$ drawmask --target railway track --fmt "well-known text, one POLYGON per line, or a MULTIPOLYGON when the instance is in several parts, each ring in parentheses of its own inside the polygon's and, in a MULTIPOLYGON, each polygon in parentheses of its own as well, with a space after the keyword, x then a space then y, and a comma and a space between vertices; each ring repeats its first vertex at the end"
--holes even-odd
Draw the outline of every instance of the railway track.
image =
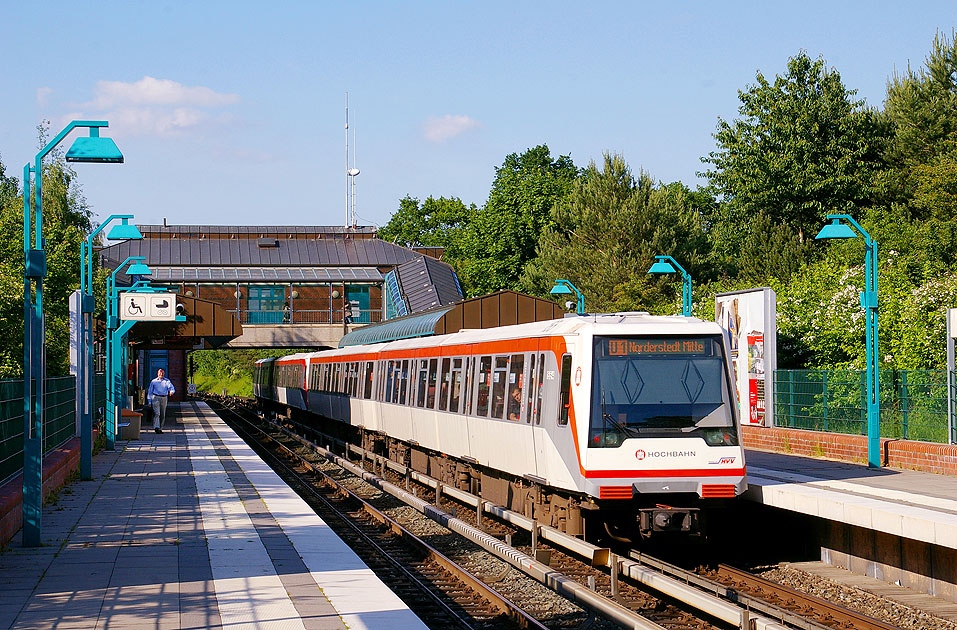
MULTIPOLYGON (((410 478, 416 482, 417 498, 441 505, 446 501, 452 517, 510 544, 517 541, 516 551, 530 557, 547 571, 558 574, 588 588, 589 592, 605 594, 607 602, 643 615, 660 627, 677 628, 731 627, 765 629, 801 628, 811 630, 826 628, 860 628, 864 630, 888 630, 894 627, 846 609, 828 604, 828 608, 812 600, 800 600, 798 592, 766 581, 759 588, 741 577, 731 582, 729 570, 707 577, 684 570, 634 551, 629 559, 617 557, 574 538, 571 550, 561 544, 564 535, 521 520, 530 521, 475 498, 473 506, 461 496, 468 494, 448 488, 420 474, 351 446, 359 462, 359 473, 369 477, 377 474, 386 482, 409 489, 410 478)), ((303 437, 289 433, 289 437, 310 448, 319 448, 303 437)), ((645 627, 631 625, 618 618, 619 624, 629 627, 645 627)), ((309 428, 298 425, 300 433, 309 428)))
MULTIPOLYGON (((364 562, 406 602, 429 627, 440 628, 456 627, 478 630, 504 628, 547 630, 545 626, 465 569, 416 536, 289 448, 247 422, 232 423, 233 427, 251 446, 260 443, 257 452, 301 494, 306 496, 322 518, 361 556, 364 562), (303 474, 312 474, 321 484, 308 483, 303 474), (263 441, 275 449, 263 447, 263 441)), ((232 413, 238 420, 245 420, 233 410, 220 406, 216 413, 232 413)))

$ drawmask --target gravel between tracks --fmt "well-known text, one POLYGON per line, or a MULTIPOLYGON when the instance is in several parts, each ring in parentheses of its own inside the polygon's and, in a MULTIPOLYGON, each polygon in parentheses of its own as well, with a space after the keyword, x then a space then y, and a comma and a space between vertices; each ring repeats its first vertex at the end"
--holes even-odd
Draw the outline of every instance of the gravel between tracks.
POLYGON ((938 630, 957 630, 957 624, 905 605, 890 601, 880 596, 784 565, 780 565, 757 573, 762 577, 869 615, 880 620, 897 626, 903 629, 938 630))

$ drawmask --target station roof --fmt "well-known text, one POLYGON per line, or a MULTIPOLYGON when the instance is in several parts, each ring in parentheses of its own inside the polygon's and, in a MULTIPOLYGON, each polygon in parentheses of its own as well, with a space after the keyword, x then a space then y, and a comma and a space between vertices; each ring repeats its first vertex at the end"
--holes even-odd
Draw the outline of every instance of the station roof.
POLYGON ((393 267, 424 256, 411 250, 375 238, 361 239, 286 239, 280 238, 232 239, 190 237, 166 239, 147 238, 121 242, 99 250, 109 266, 115 266, 130 256, 144 256, 149 266, 184 267, 318 267, 341 266, 364 267, 393 267))
POLYGON ((198 237, 203 236, 209 238, 254 238, 280 235, 293 238, 352 237, 361 238, 375 236, 377 229, 372 226, 358 226, 354 227, 334 226, 265 225, 261 226, 211 225, 146 225, 137 225, 144 238, 169 238, 198 237))
POLYGON ((362 327, 347 334, 340 340, 339 347, 379 343, 409 338, 453 333, 463 329, 480 329, 564 318, 565 310, 553 301, 504 290, 489 295, 463 300, 451 305, 439 307, 432 310, 362 327))
POLYGON ((150 265, 152 280, 161 282, 218 281, 240 282, 261 280, 292 281, 380 281, 384 275, 375 267, 183 267, 179 266, 169 267, 150 265))
POLYGON ((461 300, 463 294, 454 271, 448 265, 427 257, 421 257, 399 265, 395 269, 401 292, 406 300, 409 312, 414 313, 426 311, 439 306, 456 303, 461 300))

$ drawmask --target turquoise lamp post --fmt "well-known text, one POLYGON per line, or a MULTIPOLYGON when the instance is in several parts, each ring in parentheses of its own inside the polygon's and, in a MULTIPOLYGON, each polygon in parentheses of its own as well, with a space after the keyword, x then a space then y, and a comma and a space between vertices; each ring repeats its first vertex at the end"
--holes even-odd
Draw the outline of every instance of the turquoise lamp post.
POLYGON ((29 548, 41 545, 43 404, 45 389, 45 336, 43 312, 43 282, 47 269, 42 228, 42 160, 75 128, 89 128, 89 137, 78 137, 64 156, 68 162, 122 163, 124 159, 113 140, 99 135, 99 129, 108 126, 107 121, 72 121, 36 154, 33 165, 28 163, 23 169, 23 243, 25 260, 24 283, 24 454, 23 481, 23 544, 29 548))
POLYGON ((670 256, 655 256, 656 260, 647 272, 650 274, 670 274, 678 271, 682 274, 683 280, 683 292, 682 315, 686 317, 692 317, 692 281, 690 276, 686 270, 682 267, 670 256))
POLYGON ((584 296, 570 281, 563 279, 557 279, 549 294, 556 295, 571 295, 573 294, 577 296, 576 307, 576 313, 579 315, 584 315, 585 311, 584 306, 584 296))
POLYGON ((868 462, 869 467, 877 468, 881 467, 880 445, 880 430, 878 322, 878 265, 877 242, 848 214, 829 214, 826 218, 832 222, 825 225, 815 237, 817 239, 837 239, 856 238, 859 234, 865 238, 865 290, 860 295, 860 304, 866 315, 866 374, 868 462))
POLYGON ((96 237, 115 220, 122 220, 120 224, 113 227, 106 235, 107 240, 141 240, 142 235, 136 226, 129 223, 133 216, 124 214, 109 215, 81 244, 81 297, 79 327, 79 341, 77 369, 77 385, 79 393, 78 408, 80 419, 81 447, 80 468, 81 479, 87 480, 92 479, 92 428, 93 422, 92 403, 93 381, 95 370, 93 363, 93 315, 95 308, 95 301, 93 293, 93 247, 96 237))
MULTIPOLYGON (((106 357, 107 361, 106 372, 106 422, 105 433, 107 450, 115 449, 118 401, 122 394, 123 375, 122 370, 125 363, 123 359, 123 338, 136 321, 125 321, 120 324, 118 307, 119 293, 116 283, 116 277, 128 263, 132 263, 126 271, 128 276, 150 276, 151 272, 148 266, 141 262, 146 258, 139 256, 135 257, 131 256, 124 260, 109 276, 107 282, 107 324, 106 357)), ((145 292, 153 290, 147 285, 138 283, 135 289, 145 292)))

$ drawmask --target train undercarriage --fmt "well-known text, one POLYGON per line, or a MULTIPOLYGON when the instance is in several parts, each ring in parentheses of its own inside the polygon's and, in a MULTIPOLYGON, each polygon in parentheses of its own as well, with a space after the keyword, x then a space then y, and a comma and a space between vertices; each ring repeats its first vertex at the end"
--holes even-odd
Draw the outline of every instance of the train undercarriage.
POLYGON ((379 432, 348 424, 274 402, 260 399, 259 403, 264 412, 290 421, 301 428, 317 433, 340 445, 349 444, 435 479, 445 486, 457 488, 568 534, 592 541, 601 540, 632 544, 653 537, 658 539, 678 535, 684 538, 703 538, 706 523, 705 510, 698 506, 699 498, 695 495, 667 495, 668 500, 679 506, 660 504, 662 497, 636 495, 631 498, 597 499, 581 494, 558 490, 531 475, 519 477, 486 467, 465 458, 458 458, 426 448, 413 441, 404 441, 379 432))

